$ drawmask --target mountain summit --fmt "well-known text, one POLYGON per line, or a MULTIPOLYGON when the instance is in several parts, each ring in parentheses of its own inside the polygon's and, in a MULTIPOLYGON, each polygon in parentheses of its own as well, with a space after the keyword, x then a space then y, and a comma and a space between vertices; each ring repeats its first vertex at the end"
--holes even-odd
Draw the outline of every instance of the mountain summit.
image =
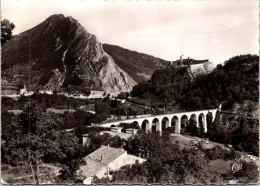
POLYGON ((20 34, 14 37, 3 46, 2 51, 2 61, 3 77, 9 82, 14 85, 23 84, 30 85, 32 87, 42 87, 51 90, 57 90, 63 87, 73 86, 77 86, 100 90, 104 90, 108 92, 115 92, 130 91, 136 83, 131 77, 114 62, 113 58, 104 51, 102 45, 95 36, 89 33, 73 18, 60 15, 52 15, 43 22, 35 27, 20 34), (16 74, 15 78, 12 74, 16 74))

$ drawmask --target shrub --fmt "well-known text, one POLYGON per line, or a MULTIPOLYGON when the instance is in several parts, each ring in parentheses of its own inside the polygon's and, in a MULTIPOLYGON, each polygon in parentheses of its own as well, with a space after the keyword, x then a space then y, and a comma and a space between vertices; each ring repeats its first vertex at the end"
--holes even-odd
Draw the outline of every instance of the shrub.
POLYGON ((8 177, 6 180, 6 182, 9 184, 13 184, 18 182, 12 177, 8 177))

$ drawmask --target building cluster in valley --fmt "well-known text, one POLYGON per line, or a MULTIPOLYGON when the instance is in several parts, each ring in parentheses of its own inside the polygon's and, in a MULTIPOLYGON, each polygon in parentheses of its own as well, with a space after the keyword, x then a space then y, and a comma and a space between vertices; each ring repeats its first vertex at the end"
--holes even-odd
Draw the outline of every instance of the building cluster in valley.
MULTIPOLYGON (((91 90, 90 95, 81 94, 79 93, 76 94, 64 92, 56 93, 59 95, 63 95, 67 97, 72 97, 82 99, 88 99, 103 98, 108 95, 107 94, 105 91, 101 91, 91 90)), ((15 98, 22 96, 30 96, 34 94, 36 92, 27 89, 26 85, 23 85, 25 86, 18 91, 14 90, 15 89, 11 90, 6 89, 1 91, 1 96, 15 98)), ((45 89, 37 91, 40 94, 46 94, 51 95, 55 93, 51 90, 44 90, 45 89)), ((6 81, 5 79, 2 79, 2 84, 7 82, 6 81)))

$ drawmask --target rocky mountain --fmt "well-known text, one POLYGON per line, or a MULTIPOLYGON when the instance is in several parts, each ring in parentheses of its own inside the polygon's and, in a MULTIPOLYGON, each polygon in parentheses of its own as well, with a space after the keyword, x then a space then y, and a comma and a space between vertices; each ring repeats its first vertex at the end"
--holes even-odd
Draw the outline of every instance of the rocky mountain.
POLYGON ((168 61, 149 55, 141 53, 127 49, 117 46, 108 44, 103 44, 103 47, 106 53, 113 57, 114 60, 117 65, 131 76, 137 83, 148 80, 150 78, 154 71, 162 67, 166 67, 166 66, 170 65, 170 61, 168 61))
POLYGON ((115 92, 130 91, 137 82, 123 70, 114 60, 109 54, 104 51, 102 45, 95 36, 87 32, 76 20, 71 17, 66 17, 62 15, 53 15, 37 26, 14 37, 3 46, 2 51, 2 78, 10 85, 17 86, 25 84, 33 89, 33 87, 39 87, 51 90, 65 88, 72 86, 89 89, 104 90, 108 92, 115 92))

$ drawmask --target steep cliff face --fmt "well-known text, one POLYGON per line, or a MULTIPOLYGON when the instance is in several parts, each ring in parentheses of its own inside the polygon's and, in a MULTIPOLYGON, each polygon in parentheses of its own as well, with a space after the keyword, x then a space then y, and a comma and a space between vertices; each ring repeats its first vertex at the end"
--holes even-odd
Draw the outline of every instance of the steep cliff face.
POLYGON ((12 73, 17 74, 16 79, 9 80, 8 82, 30 84, 30 86, 40 86, 52 90, 70 86, 72 85, 94 89, 103 90, 110 92, 130 91, 136 83, 128 74, 115 64, 113 58, 104 51, 101 44, 94 35, 87 32, 76 20, 71 17, 65 17, 62 15, 53 15, 37 26, 25 32, 20 34, 5 44, 2 50, 2 62, 3 76, 6 76, 8 81, 8 74, 12 73), (17 69, 21 69, 20 66, 26 66, 27 71, 22 69, 18 75, 17 69))

